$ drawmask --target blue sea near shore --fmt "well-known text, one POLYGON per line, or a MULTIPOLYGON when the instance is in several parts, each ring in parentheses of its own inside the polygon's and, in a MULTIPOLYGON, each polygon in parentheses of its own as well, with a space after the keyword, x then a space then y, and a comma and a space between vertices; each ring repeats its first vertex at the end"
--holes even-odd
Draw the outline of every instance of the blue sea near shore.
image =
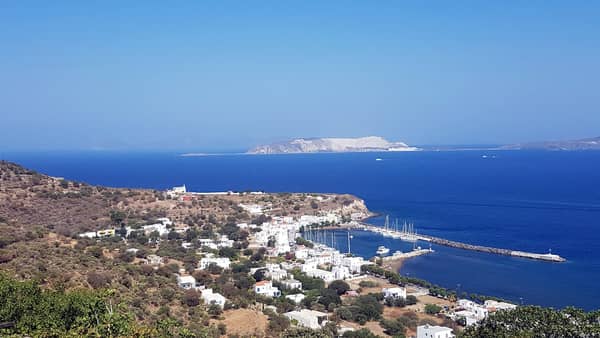
MULTIPOLYGON (((573 305, 590 310, 600 308, 600 156, 600 152, 486 151, 464 151, 458 152, 373 153, 251 156, 237 155, 182 157, 172 153, 120 153, 100 152, 78 153, 4 153, 1 157, 47 174, 100 185, 162 189, 184 184, 192 191, 257 190, 272 192, 330 192, 354 194, 364 199, 371 210, 390 217, 413 222, 419 233, 475 244, 542 253, 549 250, 566 258, 567 263, 550 263, 461 250, 434 245, 435 253, 407 260, 401 270, 402 274, 425 279, 437 284, 469 293, 487 294, 529 304, 559 307, 573 305)), ((393 252, 397 250, 408 251, 412 245, 371 233, 354 231, 351 252, 367 257, 373 256, 378 245, 386 245, 393 252)), ((346 250, 345 233, 336 233, 336 244, 342 250, 346 250)), ((369 220, 374 224, 383 225, 383 216, 369 220)))

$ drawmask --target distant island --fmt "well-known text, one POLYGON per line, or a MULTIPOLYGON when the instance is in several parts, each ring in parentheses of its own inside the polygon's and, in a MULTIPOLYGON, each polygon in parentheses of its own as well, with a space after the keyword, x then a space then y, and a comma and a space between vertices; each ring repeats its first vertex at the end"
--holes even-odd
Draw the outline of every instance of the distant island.
POLYGON ((353 152, 376 152, 399 151, 416 151, 421 149, 415 147, 411 147, 402 142, 391 142, 381 137, 375 136, 367 136, 369 137, 349 138, 298 138, 283 142, 275 143, 267 145, 260 145, 249 150, 247 154, 279 154, 302 153, 353 152))
POLYGON ((593 138, 590 138, 574 140, 552 141, 547 141, 515 144, 502 146, 497 149, 504 150, 558 150, 563 151, 586 150, 600 150, 600 137, 593 138))

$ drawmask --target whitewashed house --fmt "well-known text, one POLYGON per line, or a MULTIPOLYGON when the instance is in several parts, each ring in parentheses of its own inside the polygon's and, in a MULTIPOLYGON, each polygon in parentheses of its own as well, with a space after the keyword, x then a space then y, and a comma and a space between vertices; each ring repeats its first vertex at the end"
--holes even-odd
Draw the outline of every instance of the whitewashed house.
POLYGON ((254 293, 269 297, 278 297, 281 295, 281 291, 276 287, 273 286, 271 281, 265 280, 258 282, 254 285, 254 293))
POLYGON ((333 266, 331 271, 333 274, 333 278, 337 280, 343 280, 352 276, 352 275, 347 267, 343 266, 333 266))
POLYGON ((361 257, 346 257, 344 256, 341 261, 341 265, 349 268, 350 272, 355 273, 360 273, 361 271, 361 267, 364 265, 370 265, 375 263, 368 261, 365 260, 361 257))
POLYGON ((196 281, 194 277, 192 276, 182 276, 178 275, 177 278, 177 283, 180 288, 187 289, 191 289, 196 287, 196 281))
POLYGON ((407 293, 405 288, 403 287, 394 287, 392 288, 383 288, 382 291, 384 298, 392 298, 397 299, 402 298, 406 299, 407 293))
POLYGON ((501 310, 513 310, 517 308, 518 307, 514 304, 509 303, 505 302, 501 302, 493 300, 487 300, 484 302, 484 306, 488 311, 490 313, 495 312, 501 310))
POLYGON ((227 300, 225 297, 218 293, 214 293, 212 289, 208 288, 210 289, 205 289, 201 291, 201 297, 204 301, 204 303, 208 305, 213 304, 215 304, 223 308, 227 300))
POLYGON ((471 312, 478 321, 481 320, 485 319, 488 315, 489 312, 485 306, 479 304, 469 300, 463 299, 459 299, 457 303, 458 307, 463 309, 469 312, 471 312))
POLYGON ((287 295, 284 297, 291 300, 295 303, 298 304, 305 298, 305 295, 300 293, 299 294, 295 294, 287 295))
POLYGON ((200 260, 199 265, 199 269, 204 270, 208 268, 211 264, 214 264, 224 269, 229 269, 231 263, 229 258, 225 257, 205 257, 200 260))
POLYGON ((218 241, 217 240, 216 245, 218 248, 229 247, 233 247, 234 241, 229 239, 226 235, 222 235, 218 241))
POLYGON ((304 259, 308 258, 310 249, 307 248, 303 246, 297 246, 295 250, 294 249, 294 254, 296 259, 304 259))
POLYGON ((219 248, 215 242, 211 239, 206 239, 202 238, 197 240, 201 248, 202 247, 207 247, 215 250, 219 248))
POLYGON ((292 321, 296 321, 298 326, 306 327, 312 329, 319 329, 323 327, 327 323, 328 319, 328 314, 318 311, 303 309, 299 311, 293 311, 285 313, 284 316, 288 317, 292 321))
POLYGON ((283 280, 283 279, 287 278, 287 271, 283 270, 279 265, 280 264, 266 264, 266 270, 267 268, 266 276, 276 281, 283 280))
POLYGON ((175 198, 183 194, 187 193, 187 190, 185 185, 181 186, 176 186, 169 190, 167 190, 167 196, 169 196, 171 198, 175 198))
POLYGON ((452 329, 447 327, 441 326, 426 325, 422 325, 417 327, 417 338, 453 338, 456 336, 452 333, 452 329))
POLYGON ((335 280, 336 280, 334 273, 330 271, 319 269, 309 269, 305 271, 304 271, 307 276, 324 280, 327 283, 331 282, 335 280))
POLYGON ((283 280, 280 282, 282 287, 289 290, 296 289, 302 290, 302 284, 300 281, 293 279, 286 279, 288 280, 283 280))
POLYGON ((151 254, 146 257, 148 264, 153 265, 159 265, 163 264, 163 260, 164 261, 162 257, 154 254, 151 254))

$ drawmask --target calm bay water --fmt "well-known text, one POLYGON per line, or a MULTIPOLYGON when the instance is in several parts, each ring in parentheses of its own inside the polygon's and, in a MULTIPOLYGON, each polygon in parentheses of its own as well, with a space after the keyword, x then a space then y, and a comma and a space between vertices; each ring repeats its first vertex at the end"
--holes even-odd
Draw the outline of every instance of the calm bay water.
MULTIPOLYGON (((548 263, 434 246, 435 253, 408 260, 400 273, 429 280, 437 284, 462 291, 493 295, 520 302, 558 307, 573 305, 591 310, 600 308, 600 158, 600 152, 469 152, 378 153, 253 156, 237 155, 182 157, 169 153, 8 153, 1 157, 51 175, 100 185, 162 189, 185 183, 192 191, 261 190, 272 192, 333 192, 354 194, 364 199, 371 210, 391 217, 413 222, 420 233, 476 244, 543 253, 550 250, 568 259, 566 263, 548 263)), ((352 243, 352 252, 367 257, 373 256, 378 245, 385 245, 392 250, 410 250, 411 244, 369 233, 356 231, 352 243)), ((346 251, 345 233, 337 233, 339 248, 346 251)), ((374 224, 383 225, 383 217, 371 219, 374 224)))

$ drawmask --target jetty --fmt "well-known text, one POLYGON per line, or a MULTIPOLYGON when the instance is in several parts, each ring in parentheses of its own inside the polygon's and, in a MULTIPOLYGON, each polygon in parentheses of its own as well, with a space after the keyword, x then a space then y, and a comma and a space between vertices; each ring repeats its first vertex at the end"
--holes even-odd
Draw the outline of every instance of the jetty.
POLYGON ((397 260, 401 259, 405 259, 414 257, 427 254, 432 253, 435 251, 430 248, 428 249, 415 249, 411 251, 403 253, 394 253, 393 255, 382 257, 383 262, 397 260))
MULTIPOLYGON (((543 254, 514 250, 469 244, 421 234, 417 234, 411 227, 408 233, 405 228, 401 231, 388 226, 380 227, 371 225, 366 223, 354 222, 340 226, 346 228, 355 228, 382 234, 382 235, 403 240, 407 240, 412 242, 419 240, 440 245, 461 249, 481 252, 516 257, 525 258, 549 262, 565 262, 566 259, 558 255, 550 253, 543 254)), ((389 223, 386 217, 386 225, 389 223)))

